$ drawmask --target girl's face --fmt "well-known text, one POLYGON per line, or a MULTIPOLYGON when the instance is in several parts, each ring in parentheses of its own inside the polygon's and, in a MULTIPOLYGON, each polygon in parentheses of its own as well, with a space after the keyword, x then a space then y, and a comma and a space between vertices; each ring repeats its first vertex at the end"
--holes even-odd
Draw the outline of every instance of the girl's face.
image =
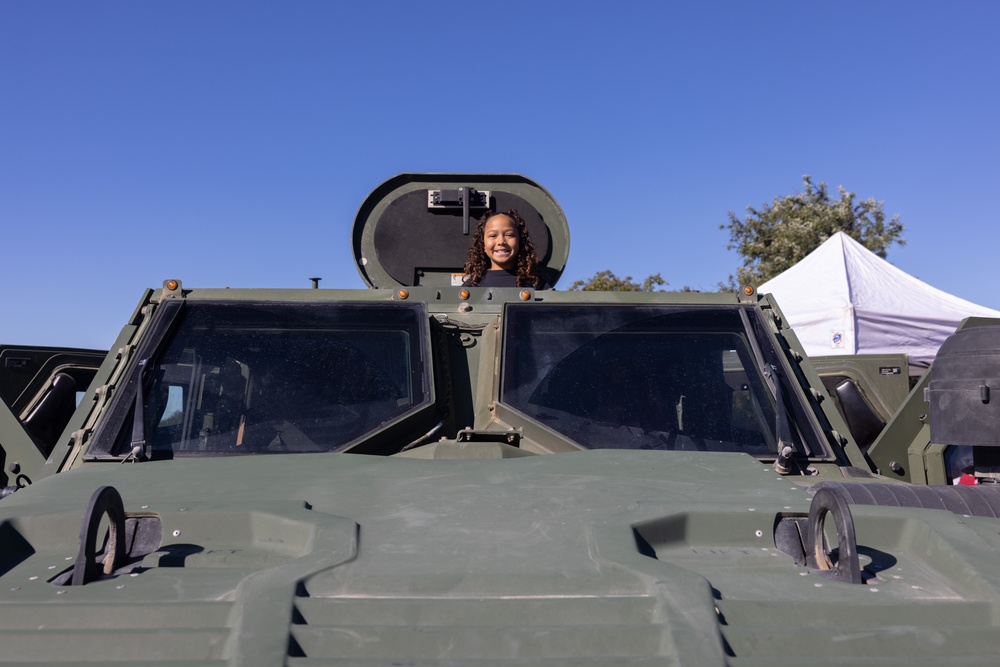
POLYGON ((512 219, 505 215, 499 214, 488 219, 484 229, 484 249, 491 262, 491 269, 500 269, 511 270, 516 267, 517 257, 520 246, 520 240, 516 225, 512 219))

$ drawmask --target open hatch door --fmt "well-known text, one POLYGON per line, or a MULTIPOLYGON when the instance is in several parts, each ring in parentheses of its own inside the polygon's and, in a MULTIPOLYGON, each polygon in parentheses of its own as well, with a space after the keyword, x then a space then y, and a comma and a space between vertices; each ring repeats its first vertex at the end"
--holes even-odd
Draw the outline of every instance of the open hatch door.
POLYGON ((556 201, 544 188, 524 176, 507 174, 401 174, 382 183, 365 199, 356 216, 352 231, 352 248, 359 273, 368 286, 378 288, 460 285, 467 252, 479 219, 487 209, 498 212, 516 209, 525 222, 539 259, 541 273, 548 285, 554 286, 564 271, 569 252, 569 229, 564 213, 556 201))

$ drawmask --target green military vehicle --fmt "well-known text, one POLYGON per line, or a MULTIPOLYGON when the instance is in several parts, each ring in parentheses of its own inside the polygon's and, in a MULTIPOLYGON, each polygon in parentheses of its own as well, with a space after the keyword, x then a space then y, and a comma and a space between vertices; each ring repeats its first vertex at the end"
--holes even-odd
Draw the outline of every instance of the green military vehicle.
POLYGON ((992 359, 999 348, 996 331, 1000 331, 1000 319, 971 317, 961 322, 955 334, 945 341, 929 370, 920 377, 866 452, 876 467, 888 477, 914 483, 936 485, 955 484, 964 473, 991 484, 1000 463, 994 453, 1000 451, 993 443, 998 424, 978 416, 953 396, 960 395, 971 396, 988 411, 990 404, 989 390, 979 387, 997 386, 999 373, 992 359))
POLYGON ((940 383, 975 382, 968 390, 978 397, 979 386, 998 382, 991 365, 996 331, 1000 330, 1000 319, 971 317, 961 322, 955 335, 942 346, 942 352, 928 371, 917 377, 906 375, 907 355, 841 355, 810 358, 811 363, 845 421, 852 436, 876 470, 893 479, 920 484, 942 485, 955 484, 966 474, 966 484, 977 478, 981 483, 991 483, 1000 476, 1000 462, 991 443, 994 425, 952 407, 955 403, 940 383), (956 367, 962 375, 959 381, 954 376, 956 367), (955 426, 962 423, 967 426, 956 432, 955 426), (976 328, 976 333, 961 333, 976 328))
POLYGON ((28 485, 35 479, 82 401, 107 352, 86 349, 0 345, 0 472, 0 487, 7 487, 8 491, 28 485))
POLYGON ((86 399, 33 482, 0 502, 0 664, 108 663, 166 665, 740 665, 995 664, 1000 656, 999 499, 986 488, 911 486, 881 477, 855 441, 774 302, 748 288, 739 294, 578 292, 463 286, 462 265, 478 217, 486 210, 519 210, 531 233, 548 284, 556 285, 568 259, 569 230, 560 206, 539 184, 515 175, 400 175, 379 186, 361 205, 350 239, 366 290, 200 289, 172 280, 144 294, 86 399))
MULTIPOLYGON (((866 452, 907 397, 911 388, 911 380, 908 374, 908 360, 906 354, 860 354, 811 357, 810 361, 848 426, 852 436, 862 450, 866 452)), ((920 378, 913 378, 914 384, 920 378)))

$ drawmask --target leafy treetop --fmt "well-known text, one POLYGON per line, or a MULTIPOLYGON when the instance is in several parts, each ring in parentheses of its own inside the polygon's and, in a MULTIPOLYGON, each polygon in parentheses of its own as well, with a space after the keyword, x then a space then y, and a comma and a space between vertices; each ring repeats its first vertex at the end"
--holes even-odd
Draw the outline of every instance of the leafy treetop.
POLYGON ((658 291, 656 287, 668 284, 658 273, 649 276, 640 284, 632 281, 632 276, 619 277, 609 270, 605 270, 597 273, 587 280, 577 280, 567 288, 571 291, 617 291, 650 292, 658 291))
POLYGON ((838 185, 839 200, 831 199, 826 183, 813 184, 809 175, 803 175, 804 192, 777 198, 759 209, 747 207, 748 215, 742 220, 729 211, 729 225, 722 225, 719 229, 729 229, 730 237, 727 249, 737 251, 744 260, 735 277, 731 275, 727 283, 721 283, 719 288, 732 290, 744 284, 759 285, 794 265, 838 231, 843 231, 880 257, 885 258, 892 243, 905 244, 901 236, 904 228, 896 214, 887 223, 883 209, 884 203, 873 198, 858 201, 855 194, 838 185))

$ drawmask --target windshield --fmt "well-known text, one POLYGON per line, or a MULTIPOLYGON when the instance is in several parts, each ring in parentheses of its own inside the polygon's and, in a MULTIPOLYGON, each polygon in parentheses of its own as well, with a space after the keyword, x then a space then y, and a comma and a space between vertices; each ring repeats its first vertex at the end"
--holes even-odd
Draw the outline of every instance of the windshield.
POLYGON ((776 453, 774 400, 759 371, 738 306, 691 307, 669 306, 581 306, 512 304, 507 307, 500 401, 587 448, 677 449, 737 452, 766 456, 776 453))
MULTIPOLYGON (((430 401, 424 362, 426 317, 420 307, 389 304, 276 304, 188 302, 166 344, 147 366, 142 399, 145 438, 154 459, 203 453, 228 454, 331 451, 342 449, 363 435, 430 401)), ((119 441, 128 441, 128 427, 119 441)))

